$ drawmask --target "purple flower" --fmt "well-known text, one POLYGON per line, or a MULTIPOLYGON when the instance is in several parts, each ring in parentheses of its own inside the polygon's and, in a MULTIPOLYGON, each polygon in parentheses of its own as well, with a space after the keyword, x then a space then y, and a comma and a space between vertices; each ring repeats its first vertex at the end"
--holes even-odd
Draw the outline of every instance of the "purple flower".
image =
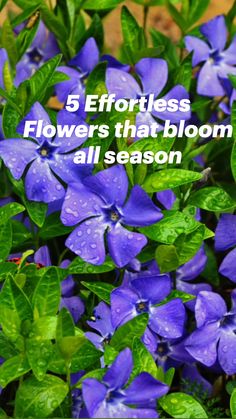
POLYGON ((16 67, 16 75, 14 83, 16 87, 25 80, 29 78, 48 60, 60 52, 55 38, 53 34, 48 31, 41 20, 35 37, 31 45, 18 63, 16 67))
MULTIPOLYGON (((159 96, 167 83, 168 77, 168 68, 167 63, 163 59, 149 58, 142 58, 135 66, 135 70, 141 81, 141 87, 134 77, 127 73, 123 70, 114 68, 108 68, 106 74, 106 84, 109 94, 116 94, 116 100, 121 98, 132 99, 141 98, 143 95, 147 100, 152 93, 155 98, 159 96)), ((151 112, 146 111, 138 113, 136 117, 136 125, 137 127, 144 124, 149 125, 156 122, 155 117, 163 121, 168 120, 174 123, 179 123, 181 120, 190 118, 190 112, 179 112, 181 111, 172 112, 166 109, 166 110, 162 112, 154 110, 151 112)), ((167 101, 174 98, 175 100, 188 99, 189 95, 183 86, 177 85, 161 98, 167 101)), ((161 126, 158 130, 162 130, 161 126)))
POLYGON ((72 251, 88 262, 97 265, 103 264, 105 257, 105 249, 104 236, 106 236, 107 244, 110 254, 118 267, 123 267, 138 254, 147 243, 146 237, 142 234, 130 231, 123 227, 124 224, 133 227, 147 226, 158 221, 163 217, 160 211, 154 204, 142 188, 137 185, 133 187, 127 202, 125 202, 128 190, 128 180, 124 167, 117 165, 84 179, 84 186, 80 183, 70 183, 68 187, 64 203, 62 208, 61 219, 63 224, 70 226, 79 224, 66 240, 66 246, 72 251))
POLYGON ((85 103, 85 86, 84 81, 98 64, 100 60, 101 61, 108 61, 108 67, 119 68, 125 71, 129 71, 130 67, 122 64, 117 60, 113 57, 109 55, 105 55, 100 58, 100 53, 97 45, 95 39, 91 36, 85 43, 81 49, 76 56, 71 59, 68 66, 64 66, 58 67, 59 71, 63 72, 71 78, 68 80, 56 85, 55 88, 57 96, 60 102, 64 103, 69 95, 71 94, 80 96, 80 107, 78 113, 81 117, 85 117, 84 107, 85 103))
POLYGON ((154 418, 158 417, 156 410, 143 407, 144 405, 148 405, 168 392, 168 386, 155 379, 149 374, 145 372, 138 375, 131 383, 128 387, 125 387, 131 374, 133 367, 132 355, 131 350, 127 348, 120 353, 115 360, 104 376, 102 382, 95 379, 85 379, 82 384, 82 392, 84 401, 90 417, 93 418, 154 418), (130 405, 135 406, 130 408, 130 405))
MULTIPOLYGON (((215 249, 218 251, 224 251, 236 245, 236 215, 230 214, 222 214, 219 220, 215 233, 215 249)), ((236 282, 236 248, 235 248, 229 252, 223 260, 219 268, 219 272, 224 276, 230 279, 231 281, 236 282)))
POLYGON ((177 338, 182 336, 185 322, 185 310, 181 299, 176 298, 164 304, 159 304, 171 293, 171 281, 169 275, 163 274, 164 275, 148 276, 135 279, 127 286, 121 286, 112 291, 111 296, 111 303, 112 323, 116 328, 142 313, 148 313, 149 317, 148 325, 151 330, 161 336, 168 338, 177 338))
MULTIPOLYGON (((25 177, 25 186, 26 194, 29 200, 38 201, 48 203, 63 198, 65 193, 64 188, 59 180, 55 176, 67 183, 75 177, 80 178, 90 173, 91 166, 85 165, 81 168, 77 166, 73 163, 74 153, 69 153, 85 141, 85 138, 79 140, 75 135, 68 139, 66 135, 62 138, 56 135, 54 139, 46 138, 43 134, 39 139, 33 133, 31 136, 36 141, 31 141, 28 139, 8 139, 0 142, 0 157, 1 157, 13 176, 17 180, 21 178, 26 168, 30 164, 25 177)), ((18 133, 23 134, 26 121, 42 121, 43 126, 52 124, 48 115, 40 103, 36 102, 29 113, 18 126, 18 133)), ((57 116, 57 121, 59 125, 72 124, 85 124, 80 118, 62 109, 57 116)))
POLYGON ((149 351, 152 355, 159 366, 163 366, 161 367, 166 371, 170 368, 174 367, 175 368, 180 366, 181 364, 194 362, 194 360, 186 350, 184 345, 185 343, 185 339, 171 339, 161 338, 149 329, 147 329, 143 338, 143 342, 149 351))
POLYGON ((227 311, 226 304, 221 296, 213 292, 202 291, 198 295, 195 307, 195 315, 197 324, 197 328, 186 341, 186 349, 196 360, 207 366, 211 366, 218 360, 220 365, 225 372, 230 375, 236 373, 236 356, 235 352, 236 342, 236 304, 236 295, 234 291, 232 294, 232 298, 233 304, 231 310, 227 311))
POLYGON ((236 74, 236 68, 232 66, 236 64, 236 36, 230 45, 225 49, 227 38, 227 29, 224 16, 218 16, 201 26, 200 31, 207 41, 204 41, 194 36, 186 36, 184 41, 189 52, 193 52, 193 66, 204 63, 199 73, 198 78, 197 93, 206 96, 222 96, 226 93, 222 84, 222 79, 227 78, 229 74, 236 74))
POLYGON ((85 333, 86 336, 99 350, 104 351, 104 345, 108 343, 114 333, 115 329, 112 324, 111 317, 111 310, 109 306, 103 302, 100 302, 94 310, 93 316, 93 320, 87 322, 91 328, 95 329, 95 330, 100 333, 88 332, 85 333))

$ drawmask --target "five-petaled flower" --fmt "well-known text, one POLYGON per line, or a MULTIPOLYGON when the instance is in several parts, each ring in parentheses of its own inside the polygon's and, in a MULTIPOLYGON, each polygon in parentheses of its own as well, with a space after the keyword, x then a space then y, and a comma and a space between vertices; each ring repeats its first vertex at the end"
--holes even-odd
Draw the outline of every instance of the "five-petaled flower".
POLYGON ((104 238, 106 236, 109 253, 118 267, 123 267, 133 259, 142 249, 147 243, 146 237, 142 234, 126 229, 123 225, 134 227, 140 227, 150 225, 158 221, 163 217, 161 211, 154 204, 149 197, 139 185, 134 186, 130 193, 129 199, 125 202, 128 190, 128 179, 124 167, 118 165, 105 170, 101 171, 94 175, 86 177, 82 183, 70 183, 68 187, 62 208, 61 217, 62 223, 68 226, 77 225, 66 241, 66 246, 72 251, 86 261, 98 265, 104 263, 106 252, 104 238))

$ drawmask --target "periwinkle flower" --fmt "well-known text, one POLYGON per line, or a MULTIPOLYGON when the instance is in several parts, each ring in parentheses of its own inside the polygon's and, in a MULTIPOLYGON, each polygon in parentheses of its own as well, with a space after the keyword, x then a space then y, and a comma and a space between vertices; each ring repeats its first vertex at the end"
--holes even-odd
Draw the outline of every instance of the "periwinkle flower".
POLYGON ((146 237, 142 234, 128 230, 123 226, 137 227, 146 226, 159 221, 162 217, 161 211, 154 205, 152 201, 142 188, 137 185, 133 187, 130 193, 129 199, 125 202, 128 190, 128 179, 124 167, 117 165, 97 173, 84 179, 83 184, 79 183, 70 183, 68 187, 62 208, 61 217, 62 223, 68 226, 78 225, 66 240, 66 246, 72 251, 86 261, 95 265, 99 265, 103 263, 106 255, 104 238, 106 237, 107 244, 110 255, 118 267, 123 267, 137 255, 147 243, 146 237))
MULTIPOLYGON (((63 186, 56 176, 64 182, 68 182, 75 177, 79 179, 91 172, 91 165, 83 165, 82 169, 73 163, 74 154, 70 151, 74 150, 86 140, 86 138, 80 139, 74 135, 70 139, 65 136, 61 138, 57 135, 52 139, 47 138, 42 134, 39 139, 32 133, 33 140, 17 138, 4 140, 0 142, 0 156, 15 179, 20 179, 23 175, 26 168, 28 168, 25 178, 25 187, 27 198, 30 200, 48 203, 64 198, 65 191, 63 186)), ((42 120, 43 126, 51 124, 50 118, 40 103, 36 102, 33 106, 28 114, 19 125, 17 130, 19 134, 24 134, 25 121, 37 121, 42 120)), ((72 124, 86 124, 78 117, 62 109, 57 116, 57 121, 59 125, 72 124)))
POLYGON ((164 299, 171 293, 171 281, 169 275, 162 274, 164 275, 148 276, 144 276, 140 278, 132 280, 129 286, 121 286, 112 291, 111 296, 111 303, 112 323, 116 328, 137 316, 143 313, 147 313, 149 317, 148 325, 151 330, 161 336, 167 338, 177 338, 183 335, 185 319, 185 309, 181 299, 176 298, 166 303, 161 304, 164 299))
MULTIPOLYGON (((126 99, 137 99, 143 97, 148 99, 151 94, 153 94, 155 99, 160 95, 166 84, 168 79, 168 67, 165 60, 156 58, 143 58, 134 67, 136 73, 139 77, 141 82, 141 86, 132 75, 127 73, 123 70, 115 68, 108 68, 106 74, 106 84, 109 94, 115 94, 117 99, 125 98, 126 99)), ((150 112, 148 111, 138 112, 136 119, 136 125, 137 127, 144 124, 149 125, 156 122, 155 117, 163 121, 169 120, 173 123, 178 123, 182 120, 186 120, 190 118, 190 112, 182 112, 178 110, 174 112, 167 110, 161 112, 154 109, 150 112)), ((178 84, 161 98, 167 101, 174 98, 175 100, 188 99, 189 95, 184 87, 178 84)), ((157 129, 162 130, 161 126, 157 129)))
POLYGON ((119 354, 104 376, 101 382, 92 378, 85 379, 82 384, 82 394, 90 418, 154 418, 158 417, 156 410, 143 407, 150 405, 150 402, 154 401, 163 396, 168 392, 168 386, 157 380, 149 374, 144 372, 135 377, 133 381, 126 387, 133 368, 132 353, 130 349, 126 348, 119 354))
POLYGON ((213 292, 201 291, 198 295, 195 307, 195 314, 197 326, 197 329, 187 338, 185 347, 190 354, 192 356, 198 361, 207 366, 212 366, 218 360, 220 365, 225 372, 225 373, 230 375, 236 373, 236 356, 235 352, 236 342, 236 297, 235 290, 232 294, 232 308, 228 312, 225 302, 221 296, 213 292))
POLYGON ((14 83, 16 87, 25 80, 29 78, 47 61, 54 56, 60 52, 57 42, 53 34, 49 32, 41 20, 35 37, 32 43, 16 66, 16 75, 14 83))
POLYGON ((233 66, 236 64, 236 36, 225 50, 227 39, 227 29, 224 16, 217 16, 200 27, 200 31, 205 38, 205 41, 194 36, 186 36, 185 41, 186 47, 189 52, 193 52, 193 57, 192 62, 194 66, 204 63, 198 75, 197 90, 198 94, 206 96, 225 96, 225 91, 222 81, 231 74, 236 75, 236 67, 233 66))
POLYGON ((93 314, 93 319, 87 322, 89 326, 97 331, 99 333, 89 332, 84 333, 86 336, 99 350, 104 351, 104 346, 109 343, 111 338, 114 333, 115 329, 112 324, 111 317, 111 310, 109 306, 103 302, 100 302, 97 307, 95 307, 93 314))
MULTIPOLYGON (((215 247, 216 251, 224 251, 236 245, 236 215, 230 214, 222 214, 219 220, 215 233, 215 247)), ((236 248, 232 249, 225 257, 222 262, 219 268, 219 272, 224 276, 230 279, 231 281, 236 282, 236 248)))

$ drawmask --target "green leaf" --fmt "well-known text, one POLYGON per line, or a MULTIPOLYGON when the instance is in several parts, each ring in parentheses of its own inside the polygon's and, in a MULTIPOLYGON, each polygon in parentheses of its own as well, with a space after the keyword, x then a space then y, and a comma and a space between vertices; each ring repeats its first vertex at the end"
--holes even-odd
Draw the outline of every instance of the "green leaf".
POLYGON ((70 233, 73 229, 74 228, 64 226, 61 221, 60 218, 60 214, 59 212, 55 212, 46 217, 45 221, 41 229, 40 230, 39 235, 43 240, 47 240, 53 238, 65 235, 70 233))
POLYGON ((205 229, 203 225, 199 226, 196 230, 191 233, 187 235, 183 235, 178 238, 177 239, 175 243, 179 260, 180 265, 187 263, 188 261, 192 259, 200 248, 202 244, 204 237, 205 229))
POLYGON ((60 284, 57 271, 55 267, 48 268, 40 279, 37 285, 32 299, 33 303, 34 314, 36 319, 43 316, 52 316, 56 314, 59 308, 61 293, 60 284))
POLYGON ((176 298, 180 298, 184 304, 185 303, 191 301, 197 297, 194 295, 189 294, 179 290, 173 290, 162 302, 161 304, 172 300, 176 298))
POLYGON ((0 251, 0 262, 2 262, 6 260, 8 255, 9 255, 12 245, 12 227, 10 221, 8 221, 2 226, 0 226, 0 244, 1 242, 0 251))
POLYGON ((122 33, 123 31, 124 46, 126 53, 127 57, 133 65, 136 60, 135 53, 146 47, 145 39, 143 30, 138 24, 136 20, 125 5, 124 7, 123 5, 121 15, 122 33))
MULTIPOLYGON (((100 357, 103 355, 102 352, 98 351, 92 343, 86 339, 81 347, 73 356, 71 360, 70 370, 72 374, 81 370, 87 370, 96 364, 100 365, 100 357)), ((54 354, 54 355, 49 367, 50 371, 59 374, 66 374, 67 370, 66 366, 66 362, 58 348, 56 348, 54 354)))
POLYGON ((195 400, 192 396, 182 393, 173 393, 160 398, 159 402, 163 410, 168 413, 171 417, 178 418, 183 418, 190 417, 193 419, 202 419, 208 417, 204 409, 199 402, 195 400))
POLYGON ((61 61, 62 55, 59 54, 55 56, 38 69, 30 79, 30 90, 31 92, 27 104, 29 110, 36 101, 41 102, 44 98, 46 90, 50 85, 54 74, 61 61))
POLYGON ((9 19, 6 19, 3 25, 2 30, 2 38, 1 36, 2 42, 2 47, 5 48, 8 54, 9 60, 12 67, 13 68, 14 68, 17 62, 18 57, 18 53, 16 45, 15 38, 9 19))
POLYGON ((199 190, 191 195, 188 202, 190 204, 202 209, 209 211, 218 212, 225 212, 232 209, 236 206, 236 202, 231 199, 231 198, 222 188, 213 186, 209 186, 199 190))
POLYGON ((52 344, 50 340, 27 339, 26 344, 26 351, 28 360, 34 374, 37 380, 42 381, 45 377, 48 367, 50 361, 53 355, 53 348, 52 344))
MULTIPOLYGON (((16 129, 20 122, 22 118, 19 112, 16 108, 11 106, 10 102, 7 102, 5 106, 4 105, 3 115, 2 126, 5 138, 18 138, 21 136, 20 135, 16 133, 16 129)), ((15 100, 15 96, 11 96, 11 100, 15 100)))
POLYGON ((11 273, 13 276, 17 269, 17 265, 15 263, 7 262, 3 262, 1 263, 0 264, 0 281, 5 280, 6 277, 8 273, 11 273))
POLYGON ((18 353, 14 345, 10 339, 1 332, 0 335, 0 357, 4 358, 5 360, 13 357, 18 354, 18 353))
POLYGON ((64 381, 57 377, 51 375, 47 375, 44 380, 39 382, 35 377, 31 377, 25 380, 22 384, 18 389, 16 394, 15 409, 15 416, 24 418, 31 417, 37 418, 48 417, 62 402, 65 398, 68 392, 68 385, 64 381))
POLYGON ((105 83, 105 76, 107 64, 105 62, 101 62, 96 66, 90 74, 87 81, 86 88, 86 95, 95 94, 99 95, 100 96, 103 94, 107 93, 107 91, 105 83))
POLYGON ((102 300, 109 304, 110 304, 110 296, 111 292, 116 288, 112 285, 107 283, 99 282, 86 282, 82 281, 81 284, 87 288, 95 294, 102 300))
POLYGON ((12 241, 12 247, 18 250, 21 245, 27 240, 28 240, 32 237, 31 233, 25 226, 22 222, 14 220, 11 220, 12 228, 12 234, 13 232, 12 241))
POLYGON ((208 7, 210 2, 210 0, 203 0, 205 1, 199 0, 195 0, 191 2, 190 13, 189 11, 188 21, 189 27, 191 26, 201 18, 205 11, 208 7))
POLYGON ((0 368, 0 386, 4 388, 11 382, 15 380, 25 374, 31 369, 28 362, 26 357, 21 355, 18 355, 11 358, 4 362, 0 368))
POLYGON ((169 272, 176 270, 180 265, 179 259, 176 247, 173 245, 161 245, 157 247, 155 255, 155 258, 160 269, 161 274, 162 273, 169 272))
POLYGON ((102 379, 106 372, 106 369, 102 368, 100 369, 98 369, 91 371, 84 375, 83 376, 78 382, 76 385, 76 388, 81 388, 82 386, 83 381, 88 378, 94 378, 98 380, 98 381, 102 381, 102 379))
POLYGON ((203 178, 201 173, 199 173, 182 169, 163 169, 163 170, 156 172, 152 174, 146 178, 144 184, 142 185, 146 192, 150 193, 152 192, 156 192, 168 189, 172 189, 182 185, 198 181, 203 178))
POLYGON ((145 313, 135 317, 134 318, 118 328, 115 332, 111 339, 110 344, 112 346, 118 351, 120 351, 128 347, 132 348, 133 343, 133 339, 136 337, 141 338, 142 334, 143 335, 148 323, 148 315, 145 313))
POLYGON ((232 393, 230 400, 230 407, 231 415, 233 419, 236 418, 236 388, 232 393))
POLYGON ((55 316, 43 316, 45 317, 41 317, 34 322, 31 329, 30 338, 40 339, 49 340, 54 339, 56 338, 57 322, 57 317, 55 316))
POLYGON ((24 211, 25 209, 22 205, 15 202, 7 204, 6 205, 1 207, 0 210, 0 225, 4 224, 11 218, 24 211))
POLYGON ((105 365, 111 365, 119 353, 117 350, 108 344, 105 344, 104 347, 104 359, 105 365))
POLYGON ((16 42, 16 46, 18 53, 18 60, 20 60, 24 53, 25 53, 32 43, 37 32, 39 25, 40 19, 39 21, 39 17, 37 20, 31 28, 28 28, 27 25, 22 29, 17 37, 16 42))
POLYGON ((4 320, 4 314, 2 313, 3 307, 13 311, 18 317, 20 321, 26 320, 27 319, 32 320, 32 308, 28 299, 21 288, 19 288, 12 277, 8 277, 5 282, 1 291, 0 296, 0 304, 1 308, 0 315, 0 321, 3 326, 4 320))
POLYGON ((115 267, 114 264, 111 259, 107 258, 107 260, 101 265, 94 265, 87 263, 80 258, 81 257, 76 257, 68 267, 67 269, 69 274, 95 274, 108 272, 113 271, 115 267))
POLYGON ((40 11, 42 19, 49 30, 55 35, 57 39, 63 43, 63 46, 68 37, 68 33, 67 29, 60 20, 48 7, 45 1, 41 1, 40 4, 40 11))
POLYGON ((60 339, 57 343, 59 349, 63 357, 66 361, 71 363, 71 360, 75 353, 79 351, 86 341, 87 341, 85 337, 77 336, 65 336, 60 339))
POLYGON ((70 313, 66 308, 62 308, 58 315, 57 322, 56 337, 57 341, 67 336, 74 336, 75 334, 75 328, 74 324, 73 319, 70 313))
POLYGON ((4 8, 7 2, 7 0, 1 0, 0 3, 0 11, 4 8))
POLYGON ((164 59, 168 62, 168 65, 170 69, 175 69, 177 66, 179 69, 179 57, 177 51, 177 49, 175 45, 171 39, 160 32, 153 28, 151 28, 150 31, 151 36, 152 40, 154 46, 157 47, 163 46, 164 47, 164 51, 162 55, 164 59))
POLYGON ((184 34, 187 29, 189 25, 188 24, 183 17, 181 13, 177 10, 175 6, 172 5, 170 1, 167 0, 168 10, 171 16, 175 22, 179 27, 182 31, 184 34))
POLYGON ((141 341, 139 338, 135 337, 133 341, 132 349, 133 361, 134 365, 131 377, 131 379, 135 378, 138 375, 143 372, 146 372, 152 375, 153 377, 158 378, 157 374, 158 370, 157 371, 157 366, 152 356, 145 346, 141 341))
POLYGON ((39 227, 41 228, 44 223, 46 217, 47 209, 47 205, 43 203, 39 202, 30 201, 26 198, 23 181, 21 180, 15 180, 11 175, 9 176, 14 188, 14 192, 20 197, 27 211, 29 216, 34 223, 39 227))
POLYGON ((85 0, 82 5, 83 9, 88 10, 101 10, 112 9, 116 7, 119 3, 123 2, 123 0, 95 0, 97 1, 91 0, 85 0))
POLYGON ((195 220, 195 218, 181 212, 173 211, 165 212, 164 218, 157 223, 150 226, 138 229, 149 238, 155 241, 166 244, 173 244, 179 235, 184 233, 187 234, 192 232, 200 226, 201 224, 195 220))

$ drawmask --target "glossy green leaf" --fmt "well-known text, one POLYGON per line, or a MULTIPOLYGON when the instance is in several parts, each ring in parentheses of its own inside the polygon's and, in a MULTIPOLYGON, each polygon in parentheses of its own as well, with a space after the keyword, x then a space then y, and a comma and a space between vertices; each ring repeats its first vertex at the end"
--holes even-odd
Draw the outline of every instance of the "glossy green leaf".
POLYGON ((59 308, 61 293, 60 284, 57 271, 55 267, 48 268, 39 281, 37 285, 32 299, 33 303, 34 315, 36 319, 43 316, 52 316, 56 314, 59 308))
POLYGON ((157 374, 158 370, 157 371, 157 366, 151 354, 147 349, 143 343, 141 342, 140 338, 135 337, 133 341, 132 349, 133 361, 134 366, 132 371, 131 380, 138 375, 143 372, 146 372, 152 375, 153 377, 158 378, 157 374))
POLYGON ((123 6, 121 14, 121 20, 125 52, 126 50, 127 59, 129 59, 131 64, 135 64, 136 58, 135 56, 137 52, 146 47, 144 34, 143 30, 139 25, 134 17, 130 12, 126 6, 123 6))
POLYGON ((53 349, 52 344, 50 340, 27 339, 26 344, 26 351, 28 360, 34 374, 38 381, 42 381, 46 374, 48 367, 50 361, 53 355, 53 349))
POLYGON ((183 418, 190 417, 193 419, 203 419, 208 417, 204 409, 198 401, 191 396, 187 394, 181 393, 174 393, 165 396, 160 399, 159 402, 163 410, 168 413, 171 417, 178 418, 183 418))
POLYGON ((55 376, 47 375, 43 381, 39 381, 34 377, 27 378, 18 389, 16 394, 15 411, 15 416, 24 418, 31 417, 37 418, 48 417, 62 402, 65 398, 68 392, 68 385, 61 379, 55 376))
POLYGON ((11 218, 24 211, 26 209, 22 205, 15 202, 4 205, 0 209, 0 225, 4 224, 11 218))
POLYGON ((176 270, 180 265, 179 259, 176 247, 173 245, 161 245, 157 247, 155 255, 155 258, 160 269, 161 273, 170 272, 176 270))
POLYGON ((124 0, 95 0, 97 1, 91 0, 85 0, 82 5, 83 9, 90 10, 102 10, 111 9, 115 8, 118 4, 122 2, 124 0))
MULTIPOLYGON (((0 305, 3 310, 4 306, 6 308, 13 311, 18 316, 21 321, 28 319, 31 320, 33 315, 32 308, 28 299, 21 288, 19 288, 12 277, 8 277, 5 282, 1 291, 0 296, 0 305)), ((0 322, 3 323, 4 321, 4 316, 1 309, 0 314, 0 322)))
POLYGON ((73 319, 70 313, 66 308, 62 308, 59 313, 57 320, 56 338, 58 341, 63 338, 67 336, 74 336, 75 334, 75 328, 74 324, 73 319))
POLYGON ((134 338, 137 337, 141 338, 147 326, 148 320, 148 315, 145 313, 134 318, 118 328, 115 332, 111 339, 110 344, 118 351, 120 351, 128 347, 132 348, 134 338))
POLYGON ((86 262, 79 257, 76 257, 73 261, 68 267, 68 273, 73 274, 96 274, 108 272, 114 270, 115 266, 111 259, 107 258, 107 260, 101 265, 93 265, 86 262))
POLYGON ((209 211, 218 212, 225 212, 232 209, 236 206, 236 202, 221 188, 214 186, 209 186, 199 190, 192 194, 189 199, 189 204, 194 205, 199 208, 209 211))
POLYGON ((200 248, 204 239, 204 233, 205 231, 204 226, 199 226, 196 230, 191 233, 187 235, 183 235, 178 238, 175 243, 179 260, 180 265, 187 263, 190 259, 192 259, 200 248))
POLYGON ((12 245, 12 226, 9 220, 4 225, 0 226, 0 244, 1 242, 0 251, 0 262, 4 262, 7 258, 10 252, 12 245))
POLYGON ((11 382, 15 380, 25 374, 31 369, 28 362, 26 357, 21 355, 17 355, 13 357, 4 362, 0 367, 0 386, 4 388, 11 382))
POLYGON ((41 229, 40 230, 39 235, 43 240, 47 240, 53 238, 65 235, 70 233, 73 229, 74 228, 64 226, 61 221, 60 218, 60 213, 56 212, 55 214, 55 212, 47 216, 47 217, 41 229))
POLYGON ((47 340, 56 338, 57 322, 57 317, 55 316, 43 316, 36 320, 35 321, 32 326, 30 337, 32 338, 39 339, 43 339, 47 340))
POLYGON ((146 177, 144 184, 142 185, 146 192, 150 193, 152 192, 156 192, 168 189, 172 189, 182 185, 198 181, 202 178, 202 174, 200 173, 182 169, 164 169, 154 173, 146 177))
POLYGON ((164 218, 157 223, 152 225, 148 227, 141 228, 140 231, 152 240, 157 241, 161 243, 168 244, 173 244, 179 235, 184 233, 187 234, 192 232, 200 226, 200 223, 196 221, 196 219, 188 215, 181 212, 174 211, 166 212, 164 218))
POLYGON ((233 391, 231 395, 230 402, 230 407, 231 415, 233 419, 236 418, 236 389, 234 390, 233 391))
POLYGON ((112 285, 107 283, 99 282, 86 282, 82 281, 81 284, 87 288, 95 294, 102 300, 109 304, 110 304, 110 295, 113 290, 115 287, 112 285))

